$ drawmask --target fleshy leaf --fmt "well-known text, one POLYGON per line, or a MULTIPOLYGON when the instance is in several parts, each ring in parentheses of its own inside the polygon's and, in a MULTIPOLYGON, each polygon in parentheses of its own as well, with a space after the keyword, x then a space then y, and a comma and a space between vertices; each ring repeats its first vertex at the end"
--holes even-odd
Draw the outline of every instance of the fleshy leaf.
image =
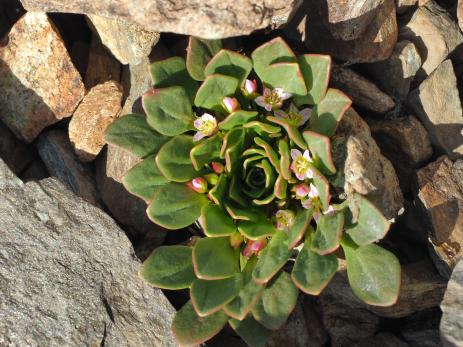
POLYGON ((241 86, 251 71, 253 66, 251 59, 245 56, 235 52, 226 49, 222 49, 210 60, 205 69, 205 75, 207 76, 213 74, 220 74, 229 76, 237 78, 240 82, 241 86))
POLYGON ((156 152, 169 138, 156 132, 154 129, 149 126, 144 116, 135 114, 129 114, 121 117, 107 127, 105 134, 105 138, 106 142, 119 146, 127 150, 136 156, 142 158, 156 152))
POLYGON ((346 258, 347 272, 350 285, 355 295, 368 304, 378 306, 391 306, 396 302, 399 294, 400 284, 400 264, 394 254, 374 244, 370 244, 365 246, 358 246, 346 235, 342 241, 342 245, 346 258))
POLYGON ((240 181, 237 177, 237 175, 232 175, 230 182, 228 198, 229 198, 231 202, 236 203, 238 206, 243 207, 247 207, 248 205, 248 200, 243 196, 242 191, 241 183, 240 181))
POLYGON ((165 144, 163 146, 159 151, 156 157, 156 163, 163 176, 172 181, 177 182, 186 182, 199 175, 193 166, 190 157, 190 152, 194 145, 192 136, 186 135, 180 135, 173 138, 165 144))
POLYGON ((275 182, 274 194, 276 198, 281 199, 285 199, 287 194, 288 181, 280 174, 277 178, 275 182))
POLYGON ((286 321, 288 317, 294 309, 296 305, 299 292, 292 281, 289 274, 284 271, 280 271, 269 283, 263 292, 262 296, 258 302, 257 302, 252 311, 254 318, 261 324, 267 328, 273 330, 279 329, 286 321))
POLYGON ((330 187, 329 183, 325 177, 314 167, 310 167, 313 173, 313 182, 318 191, 320 200, 322 205, 323 209, 326 210, 329 208, 330 196, 330 187))
POLYGON ((254 142, 260 147, 264 149, 267 156, 270 161, 270 162, 278 173, 279 173, 280 169, 280 161, 278 155, 270 145, 265 141, 258 137, 254 137, 254 142))
POLYGON ((238 223, 238 229, 243 235, 252 240, 256 240, 266 236, 270 236, 274 234, 276 230, 273 224, 266 218, 262 217, 256 221, 251 221, 243 220, 238 223))
POLYGON ((239 82, 236 78, 224 75, 216 74, 212 74, 207 77, 199 89, 196 95, 194 102, 196 106, 220 112, 224 111, 222 104, 224 96, 230 96, 234 94, 238 86, 239 82))
POLYGON ((296 145, 302 149, 307 149, 307 145, 297 127, 288 123, 289 122, 284 119, 278 118, 271 116, 270 116, 266 119, 271 122, 279 125, 285 129, 289 137, 296 145))
POLYGON ((148 157, 138 164, 133 167, 127 172, 122 181, 125 188, 132 194, 141 198, 147 202, 151 201, 153 196, 159 188, 170 181, 162 175, 157 166, 154 155, 148 157))
POLYGON ((278 37, 260 46, 254 50, 251 56, 253 63, 254 69, 258 76, 262 78, 264 70, 270 65, 275 63, 286 62, 296 62, 297 59, 290 47, 287 44, 281 37, 278 37))
POLYGON ((203 207, 201 213, 201 217, 198 219, 205 234, 210 237, 215 237, 228 236, 232 234, 237 231, 237 229, 234 223, 232 218, 219 206, 214 204, 210 204, 203 207))
POLYGON ((279 151, 280 157, 280 172, 284 179, 289 180, 291 179, 291 175, 290 164, 291 164, 290 153, 288 143, 284 140, 280 140, 278 144, 279 151))
POLYGON ((240 320, 232 319, 228 321, 230 325, 241 338, 251 347, 265 347, 268 340, 273 332, 260 324, 250 315, 245 318, 246 319, 240 320))
POLYGON ((222 174, 223 175, 220 175, 217 183, 209 192, 209 196, 214 203, 218 205, 222 205, 223 200, 225 199, 225 195, 227 191, 228 185, 228 181, 229 181, 226 175, 222 174))
POLYGON ((160 133, 169 136, 175 136, 183 133, 189 130, 193 129, 193 116, 192 105, 184 88, 180 86, 175 86, 159 89, 154 89, 144 94, 142 98, 143 107, 147 115, 147 121, 150 126, 160 133))
POLYGON ((197 193, 190 189, 185 184, 175 183, 168 183, 162 186, 154 196, 152 201, 147 210, 148 217, 155 223, 160 225, 168 229, 180 229, 188 226, 195 222, 200 215, 202 207, 209 202, 205 195, 197 193))
POLYGON ((222 47, 222 43, 221 40, 210 40, 202 39, 194 37, 190 37, 188 46, 187 51, 187 58, 186 63, 187 69, 189 73, 192 78, 198 81, 203 81, 205 78, 205 69, 207 65, 214 55, 219 52, 222 47))
POLYGON ((304 131, 302 134, 315 160, 319 165, 322 172, 328 175, 332 175, 336 172, 336 168, 332 160, 331 149, 331 143, 330 138, 312 131, 304 131))
POLYGON ((205 165, 210 163, 216 159, 220 158, 220 151, 222 144, 222 140, 221 136, 217 134, 212 137, 206 139, 202 141, 191 149, 190 156, 191 162, 196 170, 201 170, 205 165))
POLYGON ((191 284, 196 278, 193 267, 192 260, 192 247, 175 245, 173 246, 161 246, 155 249, 153 253, 144 261, 138 274, 149 284, 162 289, 176 290, 188 288, 192 285, 191 284))
POLYGON ((260 220, 265 218, 265 216, 262 211, 255 209, 251 208, 247 208, 245 209, 237 207, 231 204, 225 204, 226 209, 227 211, 233 219, 237 220, 252 221, 256 222, 260 220))
POLYGON ((310 223, 312 219, 313 213, 312 209, 302 209, 297 211, 294 223, 288 230, 288 240, 289 242, 288 249, 293 249, 299 242, 303 238, 305 233, 311 228, 310 223))
POLYGON ((177 312, 172 324, 172 330, 178 342, 181 346, 193 346, 198 345, 208 340, 217 334, 224 327, 228 320, 228 316, 223 311, 219 311, 206 317, 199 317, 196 313, 190 300, 177 312))
POLYGON ((322 100, 326 93, 330 77, 331 59, 330 55, 309 54, 298 56, 298 62, 308 90, 307 94, 303 96, 295 96, 294 101, 297 106, 308 104, 312 105, 317 104, 322 100))
POLYGON ((282 63, 277 63, 270 65, 263 70, 261 77, 262 81, 267 85, 273 88, 282 88, 286 92, 290 93, 294 95, 307 95, 307 88, 304 81, 301 70, 298 63, 292 63, 284 62, 282 63))
POLYGON ((342 234, 343 227, 344 223, 344 214, 341 212, 337 212, 330 214, 322 215, 317 225, 317 229, 314 235, 312 242, 311 250, 321 255, 329 254, 335 251, 339 246, 342 234))
POLYGON ((190 293, 191 301, 196 312, 201 317, 207 316, 219 310, 236 297, 242 287, 242 277, 241 273, 237 273, 233 276, 228 278, 217 280, 207 280, 197 279, 191 284, 190 293))
POLYGON ((264 136, 270 134, 275 134, 279 133, 281 129, 279 127, 273 126, 269 124, 260 122, 261 121, 252 121, 243 125, 244 128, 249 128, 253 130, 260 136, 264 136))
POLYGON ((193 249, 193 262, 196 275, 199 279, 211 280, 222 279, 233 276, 237 272, 239 272, 239 253, 234 250, 230 245, 229 237, 206 237, 198 240, 193 249))
POLYGON ((222 130, 230 130, 233 128, 244 125, 256 117, 257 117, 258 113, 257 111, 256 111, 239 110, 234 112, 229 115, 220 123, 219 124, 219 128, 222 130))

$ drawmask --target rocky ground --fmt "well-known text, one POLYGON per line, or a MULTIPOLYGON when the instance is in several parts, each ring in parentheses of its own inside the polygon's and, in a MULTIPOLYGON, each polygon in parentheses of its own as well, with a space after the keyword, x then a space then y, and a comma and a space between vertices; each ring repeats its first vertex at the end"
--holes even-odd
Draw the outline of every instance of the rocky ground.
MULTIPOLYGON (((403 267, 401 295, 396 305, 387 308, 369 307, 353 297, 343 266, 321 297, 301 296, 298 306, 282 330, 274 335, 268 346, 361 346, 410 347, 463 346, 463 237, 463 93, 463 1, 445 0, 311 0, 228 1, 98 0, 2 0, 0 4, 0 215, 0 346, 176 346, 169 327, 176 309, 186 301, 185 293, 175 294, 147 287, 136 275, 139 263, 158 245, 180 243, 194 236, 190 231, 168 233, 152 224, 145 215, 146 203, 128 194, 120 182, 124 175, 138 160, 120 148, 104 145, 104 129, 121 114, 141 111, 140 96, 152 86, 147 70, 150 62, 185 53, 187 35, 224 39, 225 46, 248 53, 261 43, 280 34, 299 52, 325 52, 333 56, 332 85, 346 92, 354 101, 333 138, 334 158, 346 177, 341 183, 346 190, 366 194, 387 217, 396 221, 382 245, 397 254, 403 267)), ((245 345, 228 328, 210 342, 209 346, 240 346, 245 345)))

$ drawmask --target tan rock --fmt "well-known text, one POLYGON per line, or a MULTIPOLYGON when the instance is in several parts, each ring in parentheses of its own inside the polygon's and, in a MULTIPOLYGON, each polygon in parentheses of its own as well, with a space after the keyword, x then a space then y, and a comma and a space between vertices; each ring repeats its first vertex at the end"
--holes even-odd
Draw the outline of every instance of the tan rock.
POLYGON ((404 14, 416 5, 417 5, 418 0, 396 0, 396 10, 398 14, 404 14))
POLYGON ((121 110, 122 92, 121 86, 116 81, 109 81, 92 88, 84 98, 75 112, 69 124, 69 136, 75 152, 81 161, 88 162, 94 160, 105 144, 104 134, 107 127, 118 117, 121 110))
POLYGON ((8 44, 0 49, 0 117, 15 134, 27 142, 32 142, 44 128, 58 121, 63 118, 71 116, 84 94, 84 87, 80 75, 74 67, 58 32, 45 13, 38 13, 30 12, 23 16, 12 29, 9 35, 8 44))
POLYGON ((457 14, 458 22, 460 29, 463 30, 463 2, 462 0, 458 0, 457 10, 457 14))

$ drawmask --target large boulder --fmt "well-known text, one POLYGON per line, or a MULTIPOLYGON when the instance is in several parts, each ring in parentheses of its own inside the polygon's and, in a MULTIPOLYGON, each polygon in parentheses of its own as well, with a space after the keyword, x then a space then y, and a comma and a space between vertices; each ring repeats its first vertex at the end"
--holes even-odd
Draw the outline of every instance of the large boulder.
POLYGON ((126 235, 108 215, 76 196, 57 180, 52 178, 25 184, 14 175, 0 159, 0 280, 0 346, 100 346, 117 347, 130 346, 145 347, 176 346, 170 327, 175 311, 160 290, 150 287, 136 276, 140 264, 126 235))

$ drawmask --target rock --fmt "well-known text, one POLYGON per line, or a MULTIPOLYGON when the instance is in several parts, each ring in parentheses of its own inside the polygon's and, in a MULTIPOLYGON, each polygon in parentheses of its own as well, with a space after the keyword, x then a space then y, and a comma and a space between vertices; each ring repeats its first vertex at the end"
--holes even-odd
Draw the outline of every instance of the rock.
POLYGON ((21 175, 20 177, 23 182, 36 181, 42 180, 42 179, 50 177, 45 165, 41 159, 40 158, 36 158, 25 170, 21 175))
POLYGON ((367 196, 370 201, 377 206, 388 219, 395 218, 403 207, 403 197, 399 185, 398 179, 392 165, 389 160, 382 155, 379 148, 372 137, 368 126, 351 107, 345 114, 332 140, 332 147, 333 159, 337 168, 339 168, 336 182, 331 182, 339 187, 348 194, 356 192, 367 196))
POLYGON ((442 343, 444 347, 459 347, 463 345, 463 331, 462 327, 463 317, 463 261, 459 261, 458 265, 454 269, 451 277, 442 303, 440 307, 443 313, 440 325, 440 334, 442 343))
POLYGON ((376 335, 365 339, 358 342, 352 345, 352 347, 369 347, 373 346, 378 347, 409 347, 409 345, 391 333, 385 332, 381 332, 376 335))
POLYGON ((38 152, 48 171, 52 176, 57 178, 77 195, 94 205, 98 204, 98 197, 94 177, 89 166, 81 163, 75 155, 71 144, 65 131, 57 130, 50 130, 41 135, 37 143, 38 152))
POLYGON ((395 11, 395 5, 394 0, 374 1, 357 1, 353 0, 340 2, 333 0, 324 0, 320 1, 310 1, 307 9, 306 34, 308 47, 320 52, 332 54, 333 58, 351 63, 370 62, 384 60, 390 56, 397 40, 398 32, 395 11))
POLYGON ((7 45, 0 48, 0 91, 0 117, 7 126, 19 137, 28 142, 32 142, 44 128, 58 121, 63 118, 71 116, 84 94, 84 87, 80 75, 73 65, 59 34, 45 13, 26 13, 14 26, 10 32, 7 45))
POLYGON ((398 14, 403 14, 410 10, 411 8, 415 7, 418 1, 419 0, 396 0, 396 10, 398 14))
POLYGON ((87 69, 85 75, 85 86, 88 90, 99 84, 112 80, 120 82, 122 66, 112 55, 112 54, 105 49, 100 40, 96 35, 92 35, 87 69))
POLYGON ((11 28, 14 24, 25 12, 21 5, 15 0, 3 0, 0 5, 0 40, 9 32, 11 28))
POLYGON ((321 317, 319 304, 315 297, 311 297, 306 295, 305 294, 303 302, 303 309, 305 320, 307 323, 307 329, 309 330, 310 342, 308 346, 310 347, 325 346, 328 341, 329 337, 323 325, 322 319, 321 317))
POLYGON ((158 42, 160 35, 159 33, 145 30, 137 24, 133 24, 117 18, 107 18, 96 15, 88 15, 92 26, 98 34, 102 42, 122 64, 139 64, 143 58, 149 55, 154 45, 158 42))
POLYGON ((391 56, 387 60, 366 65, 369 72, 382 90, 400 100, 405 100, 410 89, 410 85, 415 75, 421 66, 421 58, 418 51, 413 43, 406 40, 404 40, 397 43, 391 56))
POLYGON ((158 240, 157 246, 163 242, 165 235, 165 230, 157 226, 150 221, 146 214, 147 205, 144 201, 130 194, 123 186, 121 182, 127 171, 141 161, 128 152, 118 147, 112 145, 108 145, 107 150, 102 152, 98 158, 96 164, 96 178, 98 190, 103 201, 113 216, 118 222, 127 227, 125 230, 134 238, 149 234, 153 235, 152 245, 157 237, 158 240))
POLYGON ((451 60, 446 60, 416 89, 410 94, 408 102, 410 106, 415 112, 427 129, 433 144, 443 151, 452 159, 463 156, 463 140, 461 131, 463 126, 463 111, 457 87, 457 81, 451 60))
POLYGON ((447 12, 435 2, 430 0, 416 10, 413 16, 407 24, 400 30, 400 37, 413 42, 420 53, 423 63, 421 69, 417 72, 417 77, 421 80, 433 72, 463 41, 463 35, 460 31, 457 25, 447 12))
POLYGON ((335 64, 333 64, 331 72, 331 82, 333 86, 345 92, 352 99, 354 104, 376 113, 383 114, 389 111, 395 107, 395 103, 390 96, 381 91, 375 84, 352 70, 335 64))
POLYGON ((431 233, 431 245, 436 255, 436 265, 443 276, 449 277, 451 271, 456 265, 459 260, 463 258, 463 160, 459 160, 453 164, 445 155, 436 161, 417 171, 417 180, 419 191, 417 195, 417 201, 421 209, 424 218, 431 233))
POLYGON ((0 292, 0 345, 5 346, 164 346, 176 346, 170 327, 175 311, 160 290, 149 286, 136 276, 140 263, 135 257, 130 243, 125 234, 108 215, 77 197, 54 178, 24 184, 9 171, 4 163, 0 161, 0 238, 0 277, 2 281, 0 292))
POLYGON ((462 0, 458 0, 457 10, 457 14, 458 22, 460 29, 463 30, 463 2, 462 0))
POLYGON ((90 0, 69 1, 53 0, 20 0, 27 11, 60 12, 91 14, 109 18, 120 18, 130 23, 136 24, 148 31, 159 32, 171 32, 211 39, 229 37, 249 34, 255 30, 264 28, 272 24, 272 19, 279 15, 285 14, 296 9, 300 1, 294 0, 289 1, 283 0, 256 1, 246 0, 229 1, 211 0, 194 0, 190 1, 184 0, 173 1, 131 0, 100 0, 96 1, 90 0))
POLYGON ((105 144, 104 134, 108 126, 118 117, 121 110, 122 92, 122 87, 116 81, 109 81, 92 88, 84 98, 75 112, 69 124, 69 137, 75 152, 81 161, 88 162, 94 160, 105 144))
POLYGON ((428 309, 414 314, 406 318, 403 324, 403 328, 400 333, 411 347, 441 347, 439 332, 439 324, 442 315, 439 308, 437 306, 436 308, 428 309))

